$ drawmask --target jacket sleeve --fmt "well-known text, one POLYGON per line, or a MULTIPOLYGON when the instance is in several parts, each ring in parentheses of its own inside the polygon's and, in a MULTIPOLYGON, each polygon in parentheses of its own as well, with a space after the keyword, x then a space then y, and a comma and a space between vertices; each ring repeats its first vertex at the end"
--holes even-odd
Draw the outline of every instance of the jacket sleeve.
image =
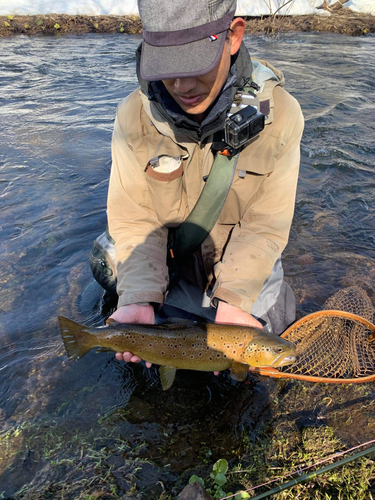
POLYGON ((118 306, 136 303, 145 303, 154 302, 162 305, 168 282, 168 270, 166 264, 167 229, 161 225, 153 209, 144 173, 145 167, 140 165, 124 132, 123 127, 126 105, 126 101, 119 106, 117 111, 112 140, 112 164, 109 187, 107 208, 109 231, 115 242, 117 269, 117 292, 119 296, 118 306))
POLYGON ((285 147, 278 156, 274 170, 266 177, 240 222, 233 229, 221 260, 216 264, 214 269, 216 280, 211 299, 214 305, 217 298, 251 313, 252 306, 262 289, 265 280, 270 276, 273 266, 287 244, 294 211, 297 184, 300 160, 300 144, 304 124, 303 117, 296 100, 296 112, 285 147))

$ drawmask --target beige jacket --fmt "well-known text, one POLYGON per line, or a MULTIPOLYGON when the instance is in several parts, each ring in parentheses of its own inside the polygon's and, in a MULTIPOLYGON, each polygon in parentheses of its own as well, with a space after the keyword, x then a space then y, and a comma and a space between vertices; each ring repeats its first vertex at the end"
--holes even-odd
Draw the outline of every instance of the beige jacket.
MULTIPOLYGON (((203 148, 180 130, 172 129, 155 110, 152 104, 140 90, 136 90, 120 103, 115 122, 112 144, 112 162, 108 199, 108 215, 109 231, 115 242, 117 261, 117 287, 120 306, 133 303, 163 303, 168 285, 168 270, 166 263, 167 228, 179 225, 193 208, 204 186, 204 178, 210 171, 213 159, 209 141, 203 148), (158 173, 151 168, 149 161, 162 155, 181 158, 181 166, 171 173, 158 173)), ((262 60, 278 77, 280 81, 268 80, 258 95, 261 102, 269 100, 270 108, 265 128, 257 140, 245 148, 240 154, 233 183, 218 221, 209 236, 201 246, 204 270, 197 264, 197 275, 206 274, 201 279, 214 289, 210 300, 220 299, 249 312, 272 268, 286 246, 293 216, 300 157, 300 143, 304 122, 298 102, 282 88, 283 74, 262 60)))

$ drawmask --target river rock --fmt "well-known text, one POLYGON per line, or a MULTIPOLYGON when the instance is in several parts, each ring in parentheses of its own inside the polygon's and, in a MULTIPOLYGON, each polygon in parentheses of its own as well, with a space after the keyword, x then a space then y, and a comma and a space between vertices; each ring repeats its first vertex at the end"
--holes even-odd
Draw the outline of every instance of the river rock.
POLYGON ((195 481, 195 482, 187 485, 182 491, 179 497, 179 500, 213 500, 213 497, 207 493, 199 482, 195 481))

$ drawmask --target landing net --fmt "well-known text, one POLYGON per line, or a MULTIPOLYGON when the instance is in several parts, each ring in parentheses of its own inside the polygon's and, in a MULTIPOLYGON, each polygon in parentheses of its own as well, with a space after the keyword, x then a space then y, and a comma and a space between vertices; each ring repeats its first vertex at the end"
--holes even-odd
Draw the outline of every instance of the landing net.
POLYGON ((253 372, 278 378, 285 377, 294 378, 316 382, 350 383, 371 381, 375 379, 375 343, 374 306, 365 291, 358 287, 354 286, 338 292, 326 302, 323 310, 311 314, 298 320, 280 336, 296 344, 296 361, 291 365, 279 369, 271 368, 260 368, 253 372))

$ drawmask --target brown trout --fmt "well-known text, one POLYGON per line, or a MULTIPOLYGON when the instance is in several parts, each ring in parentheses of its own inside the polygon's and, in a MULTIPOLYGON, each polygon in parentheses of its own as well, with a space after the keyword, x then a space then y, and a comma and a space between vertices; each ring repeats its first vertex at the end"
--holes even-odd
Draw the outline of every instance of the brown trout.
POLYGON ((167 390, 173 383, 177 369, 186 369, 202 371, 221 371, 229 368, 232 378, 236 380, 245 380, 249 367, 281 367, 295 362, 294 352, 296 348, 294 344, 284 339, 257 328, 232 325, 210 324, 201 324, 191 321, 171 321, 158 325, 119 324, 110 319, 106 327, 85 327, 63 317, 58 317, 60 330, 69 359, 74 360, 80 359, 94 347, 100 351, 131 352, 146 361, 160 365, 160 373, 163 390, 167 390))

